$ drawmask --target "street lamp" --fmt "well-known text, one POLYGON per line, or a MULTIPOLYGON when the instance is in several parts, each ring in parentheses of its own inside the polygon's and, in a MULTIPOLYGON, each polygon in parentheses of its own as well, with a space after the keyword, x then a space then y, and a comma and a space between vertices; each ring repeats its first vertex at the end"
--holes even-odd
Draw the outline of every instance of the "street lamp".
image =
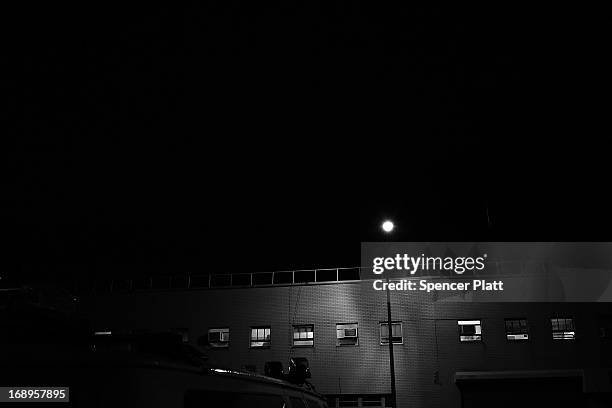
MULTIPOLYGON (((395 375, 394 355, 392 333, 392 319, 389 284, 389 278, 387 274, 386 280, 387 284, 386 286, 387 308, 387 320, 389 353, 390 375, 391 383, 392 405, 393 408, 397 408, 395 375)), ((390 234, 394 229, 394 223, 390 220, 385 220, 381 225, 382 230, 387 234, 390 234)))
POLYGON ((381 227, 385 233, 391 233, 394 229, 394 223, 390 220, 386 220, 382 223, 381 227))

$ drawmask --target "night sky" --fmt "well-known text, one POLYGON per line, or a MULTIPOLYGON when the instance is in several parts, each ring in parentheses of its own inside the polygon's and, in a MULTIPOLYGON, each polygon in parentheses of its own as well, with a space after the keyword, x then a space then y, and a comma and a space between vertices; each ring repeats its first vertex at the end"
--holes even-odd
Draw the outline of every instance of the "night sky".
POLYGON ((360 241, 382 240, 379 224, 387 216, 397 223, 395 239, 408 241, 489 240, 611 240, 608 151, 587 138, 608 133, 600 127, 604 113, 597 96, 608 87, 597 24, 586 24, 577 11, 464 8, 395 8, 358 2, 288 3, 211 2, 181 6, 70 5, 48 4, 36 9, 15 9, 2 14, 6 42, 3 86, 9 99, 7 138, 10 146, 2 151, 9 178, 3 193, 2 230, 4 239, 0 284, 44 279, 55 281, 150 274, 245 272, 359 265, 360 241))

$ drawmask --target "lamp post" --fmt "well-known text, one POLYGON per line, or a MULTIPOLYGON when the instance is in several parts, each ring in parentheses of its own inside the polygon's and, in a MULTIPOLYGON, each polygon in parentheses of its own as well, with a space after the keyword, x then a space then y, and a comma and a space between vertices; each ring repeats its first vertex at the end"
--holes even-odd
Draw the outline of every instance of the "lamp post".
MULTIPOLYGON (((395 370, 394 359, 394 354, 392 336, 392 319, 389 284, 389 278, 387 274, 386 279, 387 316, 388 332, 389 358, 391 389, 391 406, 395 408, 397 407, 396 402, 397 401, 396 396, 395 370)), ((394 229, 394 222, 387 220, 382 223, 381 227, 386 234, 390 234, 394 229)))

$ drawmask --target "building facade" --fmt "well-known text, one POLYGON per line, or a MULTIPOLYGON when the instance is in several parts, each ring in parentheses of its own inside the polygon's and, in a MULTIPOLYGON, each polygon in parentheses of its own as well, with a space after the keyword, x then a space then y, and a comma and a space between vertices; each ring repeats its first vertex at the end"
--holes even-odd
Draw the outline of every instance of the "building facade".
MULTIPOLYGON (((397 402, 398 407, 536 406, 543 403, 561 406, 610 406, 612 378, 612 306, 606 303, 489 303, 449 302, 438 299, 435 293, 392 292, 391 299, 397 402)), ((333 406, 387 406, 391 391, 390 380, 386 293, 373 290, 371 281, 355 281, 216 288, 193 290, 186 289, 97 294, 88 303, 96 330, 176 330, 184 332, 192 343, 205 341, 210 362, 220 366, 253 370, 263 374, 266 361, 281 361, 285 366, 290 357, 307 357, 310 363, 312 382, 318 391, 328 396, 333 406)))

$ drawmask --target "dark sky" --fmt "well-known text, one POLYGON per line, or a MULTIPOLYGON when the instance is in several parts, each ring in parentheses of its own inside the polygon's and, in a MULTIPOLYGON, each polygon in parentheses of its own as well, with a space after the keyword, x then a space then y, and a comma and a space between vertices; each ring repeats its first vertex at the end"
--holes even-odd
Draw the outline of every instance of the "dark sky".
POLYGON ((9 178, 3 201, 3 280, 62 279, 210 271, 251 271, 358 265, 360 242, 381 239, 378 225, 385 216, 397 221, 397 240, 611 240, 607 150, 586 138, 601 133, 598 89, 607 89, 597 23, 586 24, 578 11, 495 8, 395 8, 356 2, 290 3, 209 2, 178 6, 89 4, 76 9, 58 4, 2 12, 7 70, 2 81, 10 99, 9 147, 3 151, 9 178))

